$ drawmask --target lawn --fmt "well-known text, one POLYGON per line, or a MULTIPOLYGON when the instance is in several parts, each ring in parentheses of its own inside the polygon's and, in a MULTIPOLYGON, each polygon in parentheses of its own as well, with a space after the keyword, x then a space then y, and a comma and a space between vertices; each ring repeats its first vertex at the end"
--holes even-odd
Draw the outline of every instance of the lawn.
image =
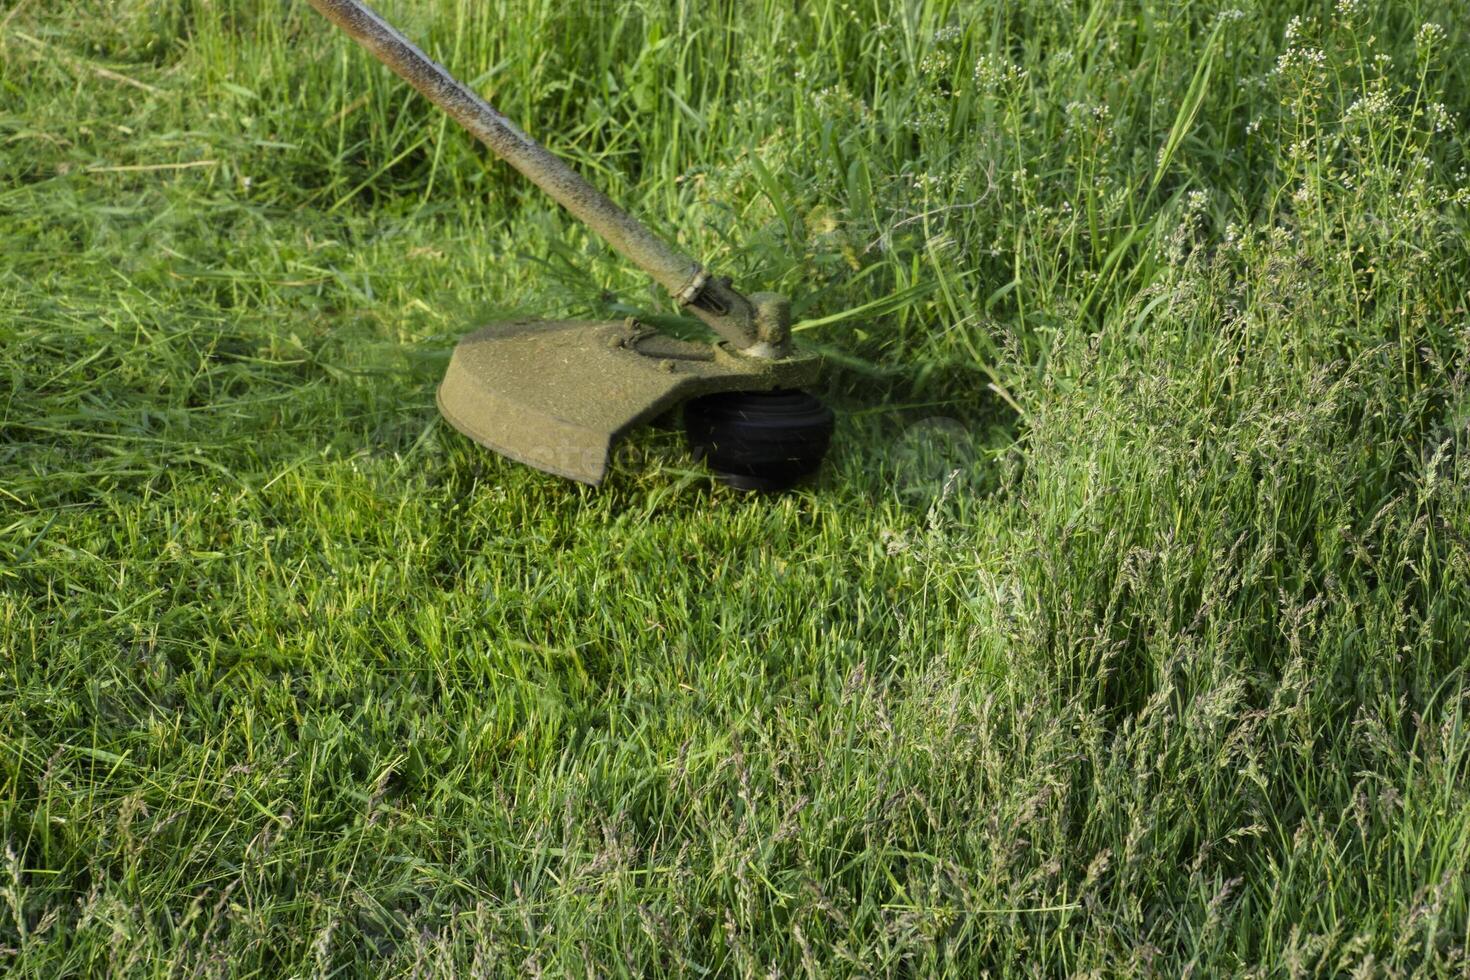
POLYGON ((819 394, 840 416, 832 454, 817 480, 785 496, 747 496, 711 483, 670 429, 640 431, 598 490, 526 469, 482 450, 438 420, 433 392, 457 337, 496 317, 671 314, 659 291, 298 0, 0 0, 0 971, 12 976, 1208 976, 1463 976, 1470 967, 1470 142, 1470 17, 1461 1, 948 0, 637 0, 392 0, 381 9, 506 113, 660 232, 742 286, 792 295, 801 343, 829 357, 819 394))

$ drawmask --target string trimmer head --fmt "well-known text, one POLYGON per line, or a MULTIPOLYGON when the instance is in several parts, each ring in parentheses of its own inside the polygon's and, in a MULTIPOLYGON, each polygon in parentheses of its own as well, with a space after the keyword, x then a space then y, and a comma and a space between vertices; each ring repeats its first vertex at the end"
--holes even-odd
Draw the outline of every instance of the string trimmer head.
POLYGON ((455 349, 438 397, 440 412, 458 431, 505 456, 554 474, 597 485, 606 475, 611 448, 628 430, 684 402, 685 427, 694 450, 725 483, 746 489, 780 490, 818 468, 834 424, 831 412, 800 389, 816 381, 820 362, 796 350, 791 343, 789 302, 773 293, 743 294, 664 242, 427 56, 376 13, 357 0, 308 0, 312 5, 665 288, 680 306, 704 322, 720 339, 711 343, 676 340, 635 319, 608 322, 523 320, 489 325, 465 337, 455 349))

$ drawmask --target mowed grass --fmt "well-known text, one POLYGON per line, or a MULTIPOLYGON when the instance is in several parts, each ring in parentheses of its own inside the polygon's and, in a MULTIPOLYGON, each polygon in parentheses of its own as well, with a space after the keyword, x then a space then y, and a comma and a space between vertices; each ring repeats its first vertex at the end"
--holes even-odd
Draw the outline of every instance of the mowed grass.
POLYGON ((652 287, 301 4, 258 0, 0 0, 0 970, 12 976, 538 975, 542 976, 1465 975, 1470 937, 1470 598, 1468 21, 1463 3, 882 2, 737 3, 396 0, 383 9, 506 112, 655 227, 746 287, 789 291, 807 343, 833 360, 822 393, 841 413, 834 453, 817 483, 782 498, 749 498, 710 484, 671 431, 641 432, 603 489, 583 489, 486 454, 437 420, 432 393, 456 337, 494 316, 669 313, 652 287))

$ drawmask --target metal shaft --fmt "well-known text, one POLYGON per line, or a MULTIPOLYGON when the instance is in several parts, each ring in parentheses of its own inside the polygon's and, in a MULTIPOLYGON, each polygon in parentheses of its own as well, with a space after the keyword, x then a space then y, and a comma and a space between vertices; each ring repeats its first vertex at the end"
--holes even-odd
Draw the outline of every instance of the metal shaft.
POLYGON ((667 244, 519 128, 423 52, 383 18, 358 0, 307 0, 318 10, 498 155, 601 236, 622 255, 642 269, 737 349, 761 348, 755 305, 723 280, 708 276, 700 264, 667 244))

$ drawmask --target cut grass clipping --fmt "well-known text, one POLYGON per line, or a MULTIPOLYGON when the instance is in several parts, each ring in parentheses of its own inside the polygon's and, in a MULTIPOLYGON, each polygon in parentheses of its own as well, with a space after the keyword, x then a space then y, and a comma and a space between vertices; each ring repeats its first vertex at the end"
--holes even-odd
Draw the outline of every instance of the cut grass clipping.
POLYGON ((748 500, 709 483, 668 431, 635 438, 602 491, 584 490, 484 453, 437 421, 432 393, 454 339, 486 319, 667 313, 651 286, 302 5, 236 0, 8 2, 0 8, 0 965, 6 975, 936 975, 1464 975, 1470 854, 1470 617, 1466 23, 1463 4, 1256 2, 567 3, 394 0, 384 12, 615 198, 738 282, 797 296, 801 340, 829 353, 837 446, 819 483, 779 499, 748 500))

